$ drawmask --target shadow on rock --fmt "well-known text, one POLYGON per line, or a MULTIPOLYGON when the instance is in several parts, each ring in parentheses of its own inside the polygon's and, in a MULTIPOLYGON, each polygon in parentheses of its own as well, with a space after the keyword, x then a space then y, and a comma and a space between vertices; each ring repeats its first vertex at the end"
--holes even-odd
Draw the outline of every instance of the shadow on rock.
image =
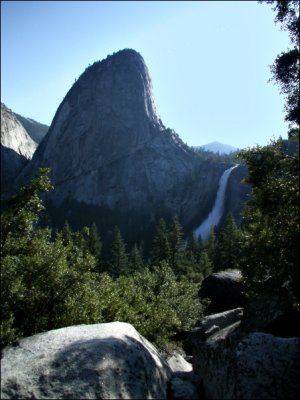
POLYGON ((125 341, 111 337, 104 339, 94 339, 72 343, 57 354, 50 367, 52 371, 49 375, 45 374, 40 376, 40 381, 42 385, 50 388, 57 388, 57 395, 63 395, 64 398, 89 398, 95 395, 99 398, 145 398, 152 397, 155 393, 159 397, 164 396, 163 380, 163 374, 159 371, 156 363, 149 351, 145 351, 145 347, 141 343, 134 339, 127 336, 125 341))

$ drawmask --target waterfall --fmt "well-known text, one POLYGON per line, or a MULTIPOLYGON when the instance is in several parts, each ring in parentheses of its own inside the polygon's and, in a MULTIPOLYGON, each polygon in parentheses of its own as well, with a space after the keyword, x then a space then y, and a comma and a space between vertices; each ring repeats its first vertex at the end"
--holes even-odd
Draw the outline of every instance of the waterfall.
POLYGON ((218 225, 222 216, 224 207, 225 192, 226 190, 228 180, 231 173, 235 168, 239 166, 239 164, 237 164, 232 167, 224 171, 220 179, 216 199, 214 205, 211 211, 205 220, 202 222, 200 226, 195 229, 194 232, 197 238, 201 236, 202 240, 207 240, 210 232, 212 228, 218 225))

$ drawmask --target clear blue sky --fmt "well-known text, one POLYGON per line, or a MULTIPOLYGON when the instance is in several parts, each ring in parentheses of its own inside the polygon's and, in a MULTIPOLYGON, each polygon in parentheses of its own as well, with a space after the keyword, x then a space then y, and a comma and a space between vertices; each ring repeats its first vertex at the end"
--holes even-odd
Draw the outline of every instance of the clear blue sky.
POLYGON ((1 1, 1 101, 14 111, 22 115, 50 125, 58 106, 73 83, 89 64, 124 48, 133 48, 143 56, 151 75, 157 109, 165 125, 175 130, 185 142, 191 145, 202 145, 216 140, 241 148, 261 144, 267 144, 272 137, 286 136, 287 125, 284 121, 284 99, 274 83, 267 83, 270 76, 269 66, 280 52, 286 50, 289 45, 288 35, 274 24, 275 15, 270 5, 260 4, 254 1, 73 1, 1 1))

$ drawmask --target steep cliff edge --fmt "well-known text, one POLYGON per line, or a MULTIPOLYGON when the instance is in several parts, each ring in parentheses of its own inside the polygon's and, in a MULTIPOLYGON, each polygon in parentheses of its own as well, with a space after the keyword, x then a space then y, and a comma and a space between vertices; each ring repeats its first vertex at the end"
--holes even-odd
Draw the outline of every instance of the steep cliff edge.
POLYGON ((32 157, 36 149, 37 145, 29 136, 12 111, 1 102, 1 192, 4 194, 9 191, 12 182, 32 157))

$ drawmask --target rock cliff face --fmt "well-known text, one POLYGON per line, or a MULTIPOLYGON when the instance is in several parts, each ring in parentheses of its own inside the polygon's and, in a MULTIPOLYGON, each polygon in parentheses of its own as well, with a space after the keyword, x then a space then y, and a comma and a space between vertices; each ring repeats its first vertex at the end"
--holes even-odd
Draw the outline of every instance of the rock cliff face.
POLYGON ((36 149, 37 145, 30 137, 17 119, 13 112, 2 103, 1 104, 1 183, 2 193, 7 191, 10 184, 16 177, 32 157, 36 149))
MULTIPOLYGON (((143 221, 155 220, 157 216, 178 215, 183 224, 188 224, 201 213, 209 209, 213 201, 221 174, 228 166, 224 164, 202 162, 196 154, 182 142, 176 133, 170 129, 166 129, 156 111, 149 72, 141 55, 133 50, 123 50, 87 68, 69 91, 59 107, 49 130, 22 177, 30 179, 38 167, 51 167, 50 175, 55 188, 48 196, 48 201, 55 210, 53 214, 54 218, 61 214, 72 223, 72 219, 82 218, 82 224, 91 223, 88 216, 92 215, 91 220, 116 211, 120 214, 116 220, 122 227, 121 214, 126 216, 124 224, 130 229, 130 215, 146 217, 143 221)), ((103 224, 103 218, 95 222, 103 224)))
POLYGON ((204 398, 213 399, 293 399, 298 397, 300 388, 299 379, 299 338, 295 337, 289 338, 283 338, 259 332, 253 332, 233 344, 230 344, 230 336, 234 330, 234 326, 229 326, 208 338, 205 342, 200 340, 195 344, 193 365, 194 369, 203 379, 204 398))
POLYGON ((44 124, 42 124, 30 118, 27 118, 15 113, 15 115, 24 128, 32 139, 34 141, 38 144, 40 143, 46 134, 49 128, 49 126, 44 124))

